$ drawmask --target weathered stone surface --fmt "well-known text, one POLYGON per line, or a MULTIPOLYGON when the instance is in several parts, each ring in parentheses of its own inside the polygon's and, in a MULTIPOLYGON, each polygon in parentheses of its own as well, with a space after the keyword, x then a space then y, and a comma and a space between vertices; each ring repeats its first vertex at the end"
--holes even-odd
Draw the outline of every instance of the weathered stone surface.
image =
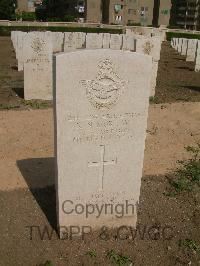
POLYGON ((183 39, 181 38, 179 38, 178 51, 180 54, 182 50, 182 45, 183 39))
POLYGON ((196 53, 197 45, 198 40, 196 39, 189 39, 188 41, 188 45, 187 54, 186 61, 193 61, 193 62, 195 61, 195 57, 196 53))
POLYGON ((75 32, 74 35, 75 33, 76 43, 76 49, 81 49, 85 48, 86 42, 86 33, 82 32, 75 32))
MULTIPOLYGON (((139 201, 146 133, 152 66, 152 57, 126 51, 106 50, 86 50, 57 55, 54 58, 54 75, 56 144, 57 188, 58 226, 80 226, 78 227, 89 226, 96 229, 103 226, 114 227, 126 225, 136 226, 137 217, 136 207, 139 201), (124 208, 124 212, 120 218, 116 218, 116 206, 124 208), (94 206, 94 213, 87 216, 86 209, 82 210, 82 206, 90 206, 90 211, 94 206), (106 203, 113 207, 113 214, 109 211, 105 212, 106 203), (78 211, 69 212, 79 205, 78 211), (99 216, 97 207, 103 211, 99 216), (126 210, 127 203, 129 206, 126 210)), ((61 236, 65 235, 65 229, 61 227, 61 236)))
POLYGON ((76 34, 75 36, 74 32, 65 32, 64 35, 64 52, 66 52, 75 51, 76 49, 76 34))
POLYGON ((107 33, 104 33, 103 36, 103 49, 109 49, 110 47, 110 42, 111 34, 107 33))
POLYGON ((101 49, 103 46, 103 33, 98 34, 96 33, 88 33, 86 36, 86 49, 101 49))
POLYGON ((117 50, 121 50, 122 48, 122 35, 118 34, 111 34, 110 43, 110 49, 117 50))
POLYGON ((136 40, 136 52, 148 55, 151 55, 153 57, 154 61, 158 61, 160 60, 161 42, 160 38, 158 37, 154 37, 148 38, 141 36, 137 35, 136 40))
POLYGON ((53 50, 54 53, 63 52, 64 50, 64 33, 62 32, 54 32, 50 33, 52 34, 53 50))
POLYGON ((181 40, 183 40, 182 43, 181 55, 182 55, 186 56, 187 52, 188 43, 188 39, 184 38, 181 40))
POLYGON ((136 40, 134 35, 125 35, 124 33, 123 38, 123 49, 122 47, 123 50, 134 51, 132 52, 136 51, 136 40))

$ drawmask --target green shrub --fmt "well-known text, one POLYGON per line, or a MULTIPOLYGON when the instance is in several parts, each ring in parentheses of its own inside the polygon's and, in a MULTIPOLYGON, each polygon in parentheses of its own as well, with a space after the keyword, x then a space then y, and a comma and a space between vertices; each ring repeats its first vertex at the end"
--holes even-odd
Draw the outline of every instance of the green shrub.
POLYGON ((36 16, 34 12, 22 12, 22 13, 21 17, 23 21, 35 21, 36 20, 36 16))
POLYGON ((179 161, 180 166, 181 166, 175 173, 175 178, 169 180, 170 185, 171 185, 174 190, 175 191, 171 191, 173 195, 178 194, 184 191, 192 191, 196 184, 199 188, 200 186, 200 143, 196 143, 198 144, 195 146, 189 146, 185 148, 187 152, 191 154, 191 159, 184 161, 179 161))
POLYGON ((177 32, 168 32, 166 33, 167 41, 171 41, 172 38, 180 38, 195 39, 200 39, 200 34, 185 33, 177 32))
POLYGON ((75 21, 75 17, 72 15, 65 15, 63 19, 64 22, 74 22, 75 21))
POLYGON ((94 27, 96 28, 82 27, 75 27, 53 26, 10 26, 0 26, 0 36, 9 36, 11 35, 11 31, 22 31, 26 32, 35 31, 44 31, 63 32, 77 32, 96 33, 105 33, 118 34, 122 34, 124 30, 120 29, 114 29, 102 28, 94 27))

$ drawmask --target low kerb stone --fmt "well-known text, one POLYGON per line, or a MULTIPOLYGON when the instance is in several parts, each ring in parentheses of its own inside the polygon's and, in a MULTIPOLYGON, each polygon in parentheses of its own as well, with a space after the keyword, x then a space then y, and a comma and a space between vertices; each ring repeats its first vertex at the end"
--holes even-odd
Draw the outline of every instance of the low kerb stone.
POLYGON ((127 51, 121 51, 106 49, 86 50, 54 55, 54 96, 55 118, 56 182, 58 224, 60 228, 60 236, 64 237, 67 229, 71 226, 78 226, 81 231, 85 225, 95 230, 103 226, 110 227, 117 227, 124 225, 136 227, 137 217, 137 206, 139 201, 147 123, 152 67, 152 57, 127 51))

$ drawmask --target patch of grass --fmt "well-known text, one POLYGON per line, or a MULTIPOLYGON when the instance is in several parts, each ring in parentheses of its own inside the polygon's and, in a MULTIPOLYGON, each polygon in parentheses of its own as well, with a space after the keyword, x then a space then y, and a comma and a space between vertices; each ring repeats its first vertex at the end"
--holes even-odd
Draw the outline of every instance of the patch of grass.
POLYGON ((7 103, 3 104, 0 104, 0 110, 6 110, 17 109, 24 106, 25 107, 29 107, 33 109, 43 109, 47 108, 52 107, 52 102, 50 101, 33 100, 32 100, 24 100, 20 101, 20 103, 14 104, 7 103))
POLYGON ((8 103, 4 104, 0 104, 0 110, 8 110, 13 109, 20 108, 20 104, 11 104, 8 103))
POLYGON ((175 178, 169 181, 171 186, 173 187, 175 195, 176 194, 178 194, 183 191, 192 191, 193 187, 196 185, 200 186, 200 143, 197 143, 196 148, 195 146, 191 146, 185 147, 186 151, 190 153, 192 158, 186 161, 179 161, 180 166, 181 165, 180 169, 177 170, 175 174, 175 178))
POLYGON ((47 262, 46 260, 46 262, 39 265, 37 266, 53 266, 52 262, 48 260, 47 262))
POLYGON ((91 250, 87 252, 86 251, 86 255, 87 255, 91 258, 96 258, 97 257, 97 253, 96 250, 91 250))
POLYGON ((185 240, 180 240, 179 242, 179 246, 183 248, 187 248, 188 249, 196 252, 200 254, 200 243, 199 245, 196 241, 189 239, 183 239, 185 240))
POLYGON ((31 107, 29 108, 36 109, 44 109, 49 107, 53 105, 49 102, 51 101, 46 101, 30 100, 23 100, 22 102, 24 106, 31 107))
POLYGON ((111 262, 115 264, 116 265, 120 265, 118 266, 124 265, 128 266, 133 265, 131 258, 128 256, 123 255, 118 253, 113 250, 109 250, 111 251, 108 251, 107 256, 111 262))
POLYGON ((155 104, 159 103, 159 102, 156 96, 150 96, 149 99, 149 103, 151 104, 155 104))

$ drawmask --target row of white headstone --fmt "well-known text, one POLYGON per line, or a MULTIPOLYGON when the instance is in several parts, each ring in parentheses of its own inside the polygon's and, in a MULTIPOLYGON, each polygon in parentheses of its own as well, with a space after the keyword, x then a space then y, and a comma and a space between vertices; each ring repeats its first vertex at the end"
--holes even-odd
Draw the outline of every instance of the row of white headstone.
POLYGON ((200 40, 195 39, 179 38, 172 38, 171 41, 171 46, 175 49, 182 55, 186 56, 186 61, 191 62, 195 62, 195 71, 198 72, 200 71, 200 40))
MULTIPOLYGON (((49 97, 52 96, 50 88, 53 78, 55 135, 56 182, 58 229, 62 238, 68 237, 72 229, 78 234, 82 234, 92 230, 116 227, 120 230, 127 226, 135 227, 137 220, 137 208, 139 201, 147 124, 149 100, 152 88, 152 73, 153 65, 159 60, 160 52, 160 40, 146 39, 138 36, 136 47, 141 53, 118 49, 97 49, 103 48, 103 44, 98 45, 102 35, 90 34, 86 36, 86 49, 73 50, 63 53, 58 53, 52 56, 53 44, 50 33, 19 33, 26 36, 20 51, 12 33, 12 39, 17 53, 18 61, 21 55, 25 74, 25 95, 29 81, 32 91, 36 86, 34 98, 38 96, 46 97, 47 92, 44 88, 49 81, 49 97), (39 85, 44 95, 37 91, 39 85)), ((110 36, 106 34, 103 43, 109 48, 113 45, 117 48, 122 47, 121 40, 128 40, 127 36, 110 36)), ((66 49, 68 41, 65 37, 64 47, 66 49)), ((75 44, 81 44, 80 40, 75 39, 75 44)), ((70 34, 74 38, 76 34, 70 34)))
POLYGON ((155 96, 155 91, 158 67, 158 63, 160 59, 161 43, 161 39, 159 36, 153 37, 148 37, 132 33, 124 34, 94 33, 72 32, 68 32, 64 33, 60 32, 28 32, 13 31, 11 37, 16 54, 16 57, 18 61, 18 70, 20 71, 24 70, 24 96, 26 100, 36 99, 51 100, 53 96, 52 89, 52 57, 53 53, 68 52, 76 51, 80 49, 102 49, 121 50, 135 52, 152 56, 153 64, 151 86, 151 96, 155 96))

